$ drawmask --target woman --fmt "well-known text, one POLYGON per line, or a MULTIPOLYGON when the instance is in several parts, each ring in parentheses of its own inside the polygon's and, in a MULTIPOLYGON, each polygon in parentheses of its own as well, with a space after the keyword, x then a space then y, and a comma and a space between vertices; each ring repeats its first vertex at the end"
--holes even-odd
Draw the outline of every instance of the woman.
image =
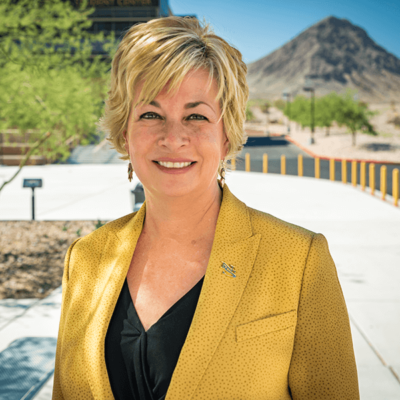
POLYGON ((246 140, 243 128, 248 91, 245 66, 239 52, 193 18, 168 17, 133 26, 124 37, 113 60, 109 96, 102 124, 115 148, 129 161, 129 179, 134 170, 144 187, 146 200, 139 211, 109 223, 71 245, 65 258, 62 309, 57 347, 53 399, 229 399, 341 399, 359 399, 357 373, 348 315, 337 273, 324 236, 250 208, 235 197, 224 183, 226 162, 239 152, 246 140))

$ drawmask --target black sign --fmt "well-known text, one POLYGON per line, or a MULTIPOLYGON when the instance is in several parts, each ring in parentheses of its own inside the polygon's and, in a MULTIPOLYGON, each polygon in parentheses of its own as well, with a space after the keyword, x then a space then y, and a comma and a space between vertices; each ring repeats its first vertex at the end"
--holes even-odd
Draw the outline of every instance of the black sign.
POLYGON ((42 187, 42 179, 24 179, 23 181, 23 185, 24 189, 26 187, 31 188, 42 187))

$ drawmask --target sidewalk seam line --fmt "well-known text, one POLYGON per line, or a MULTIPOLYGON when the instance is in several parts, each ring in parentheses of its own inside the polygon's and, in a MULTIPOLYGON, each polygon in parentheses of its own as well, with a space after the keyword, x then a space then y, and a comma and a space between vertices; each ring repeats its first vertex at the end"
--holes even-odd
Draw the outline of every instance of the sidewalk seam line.
POLYGON ((0 326, 0 331, 1 331, 17 319, 21 317, 32 307, 39 303, 39 302, 44 299, 38 299, 30 305, 19 315, 14 317, 7 322, 1 327, 0 326))
POLYGON ((400 384, 400 379, 396 372, 394 371, 393 367, 386 363, 384 359, 377 350, 364 332, 355 320, 353 316, 352 317, 349 311, 349 317, 352 322, 361 335, 382 363, 383 365, 384 366, 388 368, 399 384, 400 384))

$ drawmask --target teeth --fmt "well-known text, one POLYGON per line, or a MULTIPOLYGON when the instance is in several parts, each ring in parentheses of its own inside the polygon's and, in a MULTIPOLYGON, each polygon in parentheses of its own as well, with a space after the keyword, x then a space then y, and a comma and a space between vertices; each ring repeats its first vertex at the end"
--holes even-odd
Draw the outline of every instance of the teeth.
POLYGON ((166 162, 158 161, 158 164, 167 168, 181 168, 189 166, 192 162, 174 162, 176 163, 170 162, 166 162))

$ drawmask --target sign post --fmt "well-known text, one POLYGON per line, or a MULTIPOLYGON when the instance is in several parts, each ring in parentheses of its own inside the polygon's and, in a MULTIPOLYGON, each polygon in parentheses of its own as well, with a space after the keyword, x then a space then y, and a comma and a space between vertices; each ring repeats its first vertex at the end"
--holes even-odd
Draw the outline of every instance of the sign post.
POLYGON ((27 187, 32 189, 32 220, 35 220, 35 203, 34 190, 36 187, 41 188, 42 186, 42 179, 24 179, 23 182, 23 186, 24 188, 27 187))

